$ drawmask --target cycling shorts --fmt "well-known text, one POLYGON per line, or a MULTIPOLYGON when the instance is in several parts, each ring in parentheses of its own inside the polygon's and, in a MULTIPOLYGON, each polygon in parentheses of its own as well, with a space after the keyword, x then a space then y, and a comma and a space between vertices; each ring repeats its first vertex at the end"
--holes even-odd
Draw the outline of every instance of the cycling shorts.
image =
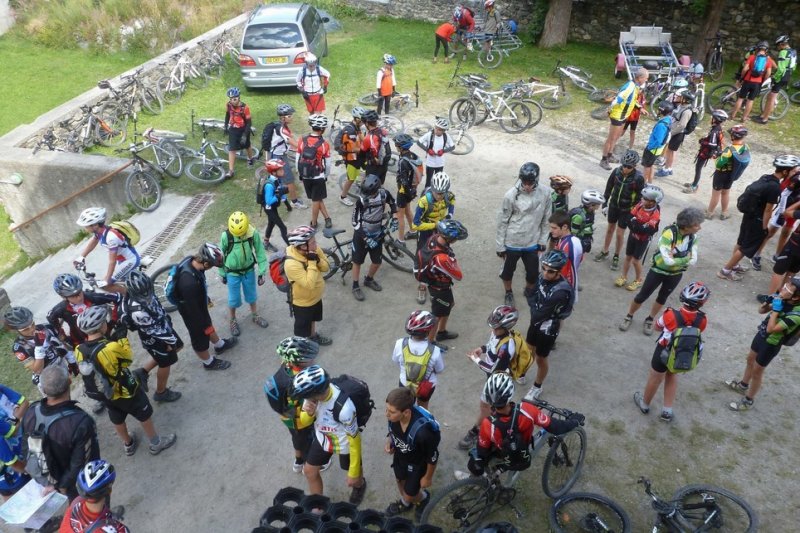
POLYGON ((761 82, 752 82, 744 81, 738 93, 738 98, 745 99, 753 101, 760 94, 761 88, 761 82))
POLYGON ((732 186, 733 182, 732 177, 732 173, 730 172, 715 170, 712 179, 712 188, 717 191, 724 190, 730 190, 732 186))
POLYGON ((641 261, 645 254, 651 239, 643 240, 639 240, 629 233, 626 245, 626 256, 630 256, 639 261, 641 261))
POLYGON ((777 355, 781 349, 781 345, 772 345, 767 343, 767 338, 758 331, 751 342, 750 350, 756 353, 756 362, 763 367, 767 367, 770 363, 777 355))
POLYGON ((395 451, 393 458, 392 468, 396 479, 403 482, 403 491, 409 496, 413 497, 417 495, 421 489, 421 480, 427 472, 428 465, 424 462, 420 464, 411 463, 403 458, 403 454, 395 451))
POLYGON ((314 430, 313 426, 309 426, 302 429, 289 429, 291 435, 292 443, 294 450, 300 452, 300 453, 304 463, 309 453, 311 444, 314 439, 314 430))
POLYGON ((114 284, 125 281, 133 270, 139 267, 140 259, 138 256, 117 264, 110 282, 114 284))
POLYGON ((643 168, 653 167, 658 156, 657 156, 650 150, 644 149, 641 160, 641 164, 643 168))
POLYGON ((358 177, 361 169, 357 166, 348 162, 346 165, 346 171, 347 179, 352 182, 356 181, 358 177))
POLYGON ((308 179, 306 180, 302 180, 307 197, 313 202, 321 201, 327 198, 326 179, 308 179))
POLYGON ((782 90, 785 90, 788 86, 790 79, 791 75, 788 70, 781 79, 777 81, 772 80, 771 87, 770 91, 773 93, 777 93, 782 90))
POLYGON ((669 150, 673 151, 678 151, 683 142, 685 137, 685 133, 676 133, 671 136, 669 140, 668 146, 669 150))
MULTIPOLYGON (((312 439, 312 440, 306 460, 307 465, 320 467, 325 465, 329 462, 333 455, 333 453, 324 450, 316 437, 312 439)), ((350 467, 350 454, 339 454, 339 463, 342 470, 348 471, 350 467)))
POLYGON ((607 220, 609 224, 617 224, 619 228, 624 229, 628 228, 631 218, 631 214, 630 209, 622 209, 618 207, 609 206, 607 213, 607 220))
POLYGON ((621 119, 609 118, 610 122, 612 126, 623 126, 627 123, 626 119, 621 119))
POLYGON ((293 331, 295 336, 306 337, 310 337, 312 333, 312 324, 323 320, 323 308, 322 299, 312 306, 304 307, 292 305, 294 317, 294 327, 293 331))
POLYGON ((365 260, 368 253, 372 264, 378 265, 382 264, 382 245, 383 237, 382 235, 377 246, 373 248, 369 248, 367 245, 365 233, 361 230, 355 230, 354 232, 352 244, 353 252, 352 260, 354 264, 361 265, 365 262, 365 260))
POLYGON ((526 342, 534 347, 535 355, 544 358, 548 357, 554 346, 558 335, 553 335, 547 334, 541 331, 540 324, 531 324, 528 329, 526 336, 526 342))
POLYGON ((431 302, 431 313, 436 317, 449 317, 450 314, 454 305, 454 296, 451 288, 442 289, 431 287, 429 287, 429 290, 431 302))
POLYGON ((128 415, 131 415, 140 422, 145 422, 151 418, 153 411, 152 407, 146 394, 140 386, 135 395, 130 398, 121 398, 103 403, 108 411, 109 418, 112 424, 118 425, 124 423, 128 415))
POLYGON ((773 270, 774 274, 783 275, 787 273, 795 273, 800 272, 800 250, 794 245, 790 241, 781 251, 774 265, 773 270))
POLYGON ((539 274, 539 259, 537 251, 506 250, 502 270, 499 276, 503 281, 511 281, 515 272, 518 261, 521 259, 525 268, 525 275, 526 283, 530 285, 535 284, 539 274))

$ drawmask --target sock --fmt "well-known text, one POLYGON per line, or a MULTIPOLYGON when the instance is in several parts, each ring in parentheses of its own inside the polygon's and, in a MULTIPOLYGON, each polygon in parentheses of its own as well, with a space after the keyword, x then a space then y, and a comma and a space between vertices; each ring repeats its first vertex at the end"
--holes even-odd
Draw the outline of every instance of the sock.
POLYGON ((649 317, 646 317, 645 321, 651 321, 651 322, 653 321, 653 317, 651 316, 647 316, 649 317))
POLYGON ((304 464, 304 463, 303 459, 299 457, 295 457, 295 463, 296 465, 300 465, 304 464))
POLYGON ((632 319, 633 317, 633 315, 629 314, 628 315, 627 313, 626 318, 632 319))
POLYGON ((670 407, 663 407, 662 409, 662 413, 671 415, 673 413, 673 409, 670 407))
POLYGON ((641 403, 640 405, 645 408, 648 409, 650 408, 649 404, 644 401, 642 397, 641 403))
MULTIPOLYGON (((216 348, 222 348, 225 344, 225 340, 221 338, 215 343, 213 343, 213 346, 216 348)), ((233 319, 231 320, 236 320, 234 319, 233 319)))
POLYGON ((359 281, 355 280, 354 280, 352 284, 352 288, 355 289, 359 287, 359 281))
POLYGON ((607 156, 603 156, 601 159, 601 161, 607 161, 608 157, 607 156))
POLYGON ((416 505, 419 505, 425 502, 429 499, 430 495, 428 491, 423 489, 422 489, 421 493, 422 491, 423 496, 420 500, 416 505))
POLYGON ((203 361, 204 366, 208 366, 212 364, 213 363, 215 359, 214 356, 210 356, 208 360, 203 361))
POLYGON ((539 390, 542 386, 542 383, 540 383, 534 382, 534 383, 533 387, 535 388, 539 388, 539 390))
POLYGON ((160 437, 159 435, 155 435, 155 436, 149 439, 150 441, 151 446, 155 446, 159 444, 160 442, 160 437))
POLYGON ((753 402, 754 400, 748 396, 746 395, 744 396, 745 400, 749 402, 753 402))
POLYGON ((513 294, 513 290, 506 290, 506 292, 505 290, 506 294, 513 294))
POLYGON ((479 432, 478 428, 475 426, 474 426, 468 431, 473 435, 477 435, 479 432))
POLYGON ((346 197, 347 196, 341 195, 340 194, 340 199, 344 200, 346 197))
POLYGON ((124 444, 125 447, 129 447, 133 445, 134 441, 133 437, 131 436, 129 441, 125 443, 124 444))
POLYGON ((408 508, 412 506, 412 503, 410 503, 406 502, 404 498, 401 497, 399 500, 402 506, 407 509, 408 508))
POLYGON ((613 256, 613 258, 619 259, 619 254, 615 253, 613 256))

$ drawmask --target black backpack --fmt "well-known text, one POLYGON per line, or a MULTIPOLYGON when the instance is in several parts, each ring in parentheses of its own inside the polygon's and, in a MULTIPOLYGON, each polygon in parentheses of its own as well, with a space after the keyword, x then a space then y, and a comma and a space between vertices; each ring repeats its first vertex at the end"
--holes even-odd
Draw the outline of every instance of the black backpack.
POLYGON ((309 135, 303 138, 303 148, 298 161, 298 172, 300 179, 311 179, 315 178, 324 172, 321 149, 324 145, 324 139, 320 136, 313 136, 309 135), (310 141, 312 138, 317 140, 315 144, 311 144, 310 141))
POLYGON ((31 408, 34 415, 34 423, 32 432, 27 436, 28 450, 26 458, 27 463, 25 469, 27 473, 41 485, 45 486, 49 484, 51 475, 48 457, 52 456, 50 448, 49 430, 52 424, 58 420, 81 413, 87 416, 83 411, 75 407, 68 408, 51 415, 44 415, 41 410, 41 402, 35 402, 31 408))
POLYGON ((742 214, 757 215, 763 212, 765 205, 762 196, 766 188, 766 184, 762 177, 747 186, 745 190, 737 199, 737 208, 742 214))
MULTIPOLYGON (((267 154, 267 160, 272 148, 272 139, 276 132, 280 129, 281 125, 280 121, 275 121, 267 124, 264 128, 262 132, 261 141, 261 147, 263 153, 267 154)), ((285 140, 281 142, 285 145, 285 140)))
POLYGON ((693 132, 696 128, 699 122, 699 115, 696 109, 690 108, 691 116, 684 130, 683 134, 689 134, 693 132))
POLYGON ((518 470, 526 468, 531 464, 531 457, 528 444, 524 442, 521 432, 517 430, 517 422, 520 405, 515 405, 512 411, 511 420, 508 422, 502 422, 499 416, 491 416, 490 419, 492 425, 499 429, 502 435, 500 450, 505 455, 506 455, 514 470, 518 470))
POLYGON ((367 383, 362 380, 346 374, 343 374, 338 377, 330 381, 339 388, 341 392, 335 402, 333 410, 333 416, 336 421, 341 422, 339 416, 346 400, 350 399, 353 403, 355 407, 357 424, 360 430, 364 428, 376 407, 371 397, 367 383))
POLYGON ((661 353, 661 361, 671 373, 683 373, 695 369, 702 356, 702 347, 701 330, 694 324, 700 324, 705 315, 699 311, 691 323, 686 323, 680 311, 673 309, 673 313, 676 321, 676 327, 671 336, 668 344, 661 353))

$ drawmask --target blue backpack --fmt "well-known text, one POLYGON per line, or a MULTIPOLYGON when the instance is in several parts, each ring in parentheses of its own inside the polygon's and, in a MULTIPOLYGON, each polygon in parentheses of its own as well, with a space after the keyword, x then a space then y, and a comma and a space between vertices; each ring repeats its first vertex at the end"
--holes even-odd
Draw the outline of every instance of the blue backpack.
POLYGON ((170 270, 164 287, 165 296, 171 305, 178 305, 182 301, 177 292, 177 278, 182 270, 192 258, 188 257, 178 263, 173 265, 170 270))
POLYGON ((759 55, 755 57, 753 64, 751 76, 754 77, 759 77, 763 75, 766 70, 767 66, 767 55, 759 55))
MULTIPOLYGON (((409 429, 407 438, 408 452, 413 451, 415 442, 416 435, 421 428, 427 424, 430 424, 432 430, 436 433, 440 433, 440 426, 431 413, 427 410, 417 405, 414 405, 413 409, 422 416, 416 419, 409 429)), ((388 423, 390 433, 391 431, 391 423, 388 423)))

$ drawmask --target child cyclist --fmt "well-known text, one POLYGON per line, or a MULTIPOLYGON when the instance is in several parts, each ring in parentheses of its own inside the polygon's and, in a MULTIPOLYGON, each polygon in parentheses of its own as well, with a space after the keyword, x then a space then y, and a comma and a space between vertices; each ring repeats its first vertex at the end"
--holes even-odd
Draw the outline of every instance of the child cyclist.
POLYGON ((590 253, 593 241, 594 226, 595 214, 598 209, 605 201, 604 197, 597 189, 588 189, 581 194, 581 206, 569 210, 568 214, 570 218, 570 229, 572 234, 580 240, 584 254, 590 253))
POLYGON ((551 205, 552 213, 559 211, 569 211, 569 201, 568 196, 572 186, 572 180, 570 177, 562 175, 554 175, 549 178, 551 190, 551 205))
POLYGON ((380 116, 382 109, 384 114, 390 113, 391 98, 396 93, 396 80, 393 67, 397 62, 396 58, 390 54, 383 54, 383 60, 384 64, 381 69, 377 72, 376 80, 377 104, 377 112, 380 116))
POLYGON ((288 190, 286 186, 282 184, 281 179, 285 174, 285 162, 280 159, 270 159, 265 164, 269 177, 264 186, 264 209, 267 215, 268 221, 263 240, 264 248, 270 252, 277 252, 277 248, 273 245, 269 243, 273 229, 277 226, 284 242, 288 247, 288 233, 287 228, 280 216, 278 209, 281 202, 286 202, 286 194, 288 190))
POLYGON ((643 283, 642 268, 643 258, 650 244, 653 235, 658 231, 660 223, 660 203, 663 199, 664 195, 660 187, 649 185, 642 190, 641 199, 631 211, 631 217, 629 225, 630 229, 626 246, 626 255, 623 265, 621 275, 615 281, 615 286, 622 287, 627 283, 627 275, 632 264, 634 268, 635 278, 625 288, 630 291, 638 290, 643 283))
POLYGON ((398 190, 396 200, 398 212, 398 235, 396 242, 401 245, 405 245, 405 232, 406 222, 410 228, 413 223, 411 204, 413 200, 417 195, 417 187, 421 178, 422 160, 410 150, 414 143, 413 139, 409 134, 401 133, 394 137, 394 143, 399 152, 397 179, 398 190))
POLYGON ((415 396, 417 405, 427 409, 431 397, 434 392, 438 381, 437 375, 445 369, 442 348, 428 339, 430 332, 436 325, 436 319, 430 312, 423 310, 417 310, 411 313, 406 323, 405 330, 408 336, 397 340, 392 355, 392 360, 399 365, 400 371, 399 381, 401 386, 409 388, 415 396))
MULTIPOLYGON (((411 229, 417 232, 417 251, 424 247, 436 229, 438 222, 453 216, 455 207, 455 196, 450 190, 450 178, 445 172, 438 172, 431 178, 431 186, 424 191, 417 203, 411 229)), ((419 283, 418 288, 417 303, 424 304, 427 298, 427 291, 425 283, 419 283)))
POLYGON ((722 109, 712 111, 711 122, 711 128, 708 134, 699 140, 700 147, 695 159, 695 175, 693 181, 684 183, 683 193, 691 194, 696 193, 701 176, 702 170, 706 165, 709 160, 718 158, 724 147, 724 136, 722 128, 722 124, 729 119, 727 113, 722 109))
POLYGON ((570 217, 565 211, 559 211, 552 214, 549 218, 551 238, 555 240, 555 249, 563 251, 567 258, 566 264, 562 267, 561 272, 564 277, 577 292, 579 282, 578 277, 578 270, 584 255, 581 242, 576 236, 572 235, 570 227, 570 217))

